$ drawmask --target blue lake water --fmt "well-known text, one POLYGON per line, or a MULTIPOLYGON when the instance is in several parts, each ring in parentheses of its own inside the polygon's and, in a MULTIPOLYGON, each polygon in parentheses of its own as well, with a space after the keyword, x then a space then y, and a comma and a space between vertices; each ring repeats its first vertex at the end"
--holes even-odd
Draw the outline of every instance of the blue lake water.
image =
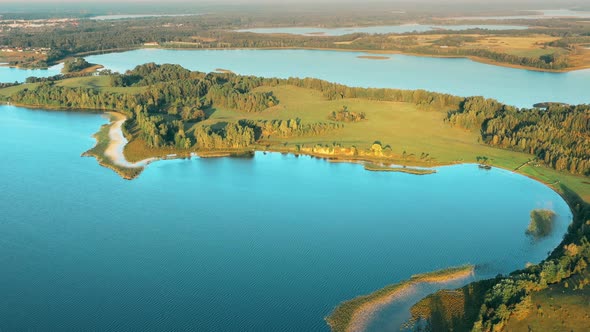
MULTIPOLYGON (((127 182, 92 159, 79 156, 95 143, 91 136, 107 120, 100 115, 32 110, 0 105, 0 175, 0 265, 0 331, 42 330, 47 331, 87 330, 106 331, 328 331, 323 319, 341 301, 365 294, 418 273, 466 263, 478 264, 477 278, 508 272, 543 259, 559 242, 571 220, 571 212, 560 196, 545 186, 526 177, 498 169, 484 171, 473 165, 442 167, 436 175, 418 176, 399 173, 366 172, 360 165, 333 163, 307 157, 259 153, 252 159, 199 159, 164 161, 151 164, 137 180, 127 182), (533 241, 524 234, 532 208, 552 208, 558 215, 554 233, 542 241, 533 241)), ((399 312, 376 330, 390 329, 399 312)))
POLYGON ((25 69, 13 68, 6 66, 0 66, 0 82, 2 83, 25 82, 26 78, 33 76, 40 77, 47 77, 56 75, 60 74, 62 69, 63 65, 58 65, 48 68, 50 69, 25 69))
POLYGON ((326 28, 306 27, 288 27, 266 28, 259 28, 236 30, 240 32, 250 32, 264 34, 286 34, 305 35, 340 36, 355 33, 378 34, 397 34, 413 32, 422 32, 440 30, 451 30, 456 31, 476 29, 501 30, 523 30, 529 28, 525 26, 505 25, 434 25, 412 24, 405 24, 403 25, 381 26, 359 27, 326 28))
POLYGON ((392 54, 388 60, 374 60, 357 58, 367 53, 330 51, 302 50, 177 50, 143 49, 129 52, 90 56, 86 58, 89 62, 101 64, 110 69, 123 72, 145 62, 168 63, 179 64, 189 69, 210 72, 219 68, 231 70, 239 74, 286 78, 291 77, 313 77, 352 86, 385 88, 422 89, 464 96, 481 95, 520 107, 530 107, 535 103, 549 101, 575 104, 590 103, 590 95, 587 88, 590 84, 590 70, 583 70, 566 73, 550 73, 502 67, 475 62, 468 59, 449 59, 409 56, 392 54))
MULTIPOLYGON (((357 58, 368 53, 307 50, 177 50, 144 49, 133 51, 91 56, 86 58, 89 62, 103 64, 107 69, 123 72, 145 62, 168 63, 176 63, 190 69, 208 72, 221 68, 231 70, 239 74, 286 78, 291 77, 314 77, 351 86, 408 89, 421 89, 464 96, 481 95, 499 100, 505 103, 521 107, 530 107, 535 103, 549 101, 575 104, 590 103, 590 96, 586 88, 590 83, 590 70, 582 70, 565 73, 551 73, 517 69, 484 64, 465 59, 448 59, 410 56, 393 54, 387 55, 391 59, 383 60, 376 60, 357 58)), ((24 81, 28 76, 39 76, 44 77, 59 74, 60 66, 45 70, 24 70, 5 67, 0 67, 0 82, 24 81)))

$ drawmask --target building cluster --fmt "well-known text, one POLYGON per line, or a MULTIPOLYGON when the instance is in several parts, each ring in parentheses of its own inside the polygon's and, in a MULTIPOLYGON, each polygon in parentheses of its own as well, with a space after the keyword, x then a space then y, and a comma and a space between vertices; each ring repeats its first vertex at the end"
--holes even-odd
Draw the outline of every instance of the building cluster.
POLYGON ((31 53, 47 55, 47 53, 51 50, 50 48, 28 47, 18 47, 4 46, 0 46, 0 52, 11 53, 31 53))
POLYGON ((64 18, 56 19, 47 19, 25 20, 2 20, 0 16, 0 30, 23 29, 30 29, 52 27, 61 27, 69 25, 76 26, 79 24, 77 19, 64 18))

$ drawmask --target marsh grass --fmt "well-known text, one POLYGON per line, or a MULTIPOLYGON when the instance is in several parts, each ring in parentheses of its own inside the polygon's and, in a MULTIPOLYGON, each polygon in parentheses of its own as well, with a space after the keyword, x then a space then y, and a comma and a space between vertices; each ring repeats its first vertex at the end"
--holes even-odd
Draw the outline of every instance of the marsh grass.
POLYGON ((354 321, 356 316, 364 312, 370 312, 376 310, 382 305, 387 303, 398 296, 401 296, 413 286, 422 283, 437 283, 450 281, 468 276, 472 274, 475 268, 473 265, 465 265, 426 273, 414 275, 409 279, 396 284, 389 285, 370 294, 357 297, 351 300, 344 302, 337 306, 331 314, 325 319, 333 332, 343 332, 348 331, 353 325, 360 324, 354 321))

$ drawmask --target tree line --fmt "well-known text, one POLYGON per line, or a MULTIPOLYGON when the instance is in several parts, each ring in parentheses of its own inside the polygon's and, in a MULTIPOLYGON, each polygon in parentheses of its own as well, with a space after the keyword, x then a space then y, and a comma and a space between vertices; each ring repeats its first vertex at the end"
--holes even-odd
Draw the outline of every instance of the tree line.
MULTIPOLYGON (((527 57, 495 52, 486 49, 466 48, 443 48, 439 46, 458 46, 471 39, 468 35, 479 34, 514 35, 523 36, 541 33, 562 38, 547 45, 559 47, 566 51, 571 50, 571 43, 585 40, 588 35, 588 29, 583 25, 570 22, 545 22, 546 28, 517 31, 490 31, 483 29, 474 29, 462 31, 439 30, 435 33, 443 36, 431 46, 423 47, 410 41, 412 37, 425 33, 407 33, 408 38, 390 38, 390 35, 378 34, 373 35, 358 33, 342 36, 327 37, 288 35, 272 35, 236 32, 231 30, 256 25, 276 26, 281 19, 266 16, 257 18, 207 15, 202 15, 199 19, 178 17, 109 21, 81 20, 78 26, 69 26, 32 31, 13 29, 0 34, 0 45, 9 45, 13 47, 37 47, 50 48, 46 61, 37 63, 36 66, 45 66, 53 64, 70 56, 77 56, 83 53, 122 50, 143 47, 146 42, 157 42, 161 47, 216 48, 294 48, 331 48, 402 51, 428 55, 476 56, 500 62, 546 69, 558 69, 570 66, 566 58, 549 52, 539 57, 527 57), (444 37, 448 34, 463 35, 458 37, 444 37)), ((314 15, 299 16, 292 24, 297 25, 310 20, 314 15)), ((321 20, 322 25, 342 25, 347 23, 339 18, 332 22, 321 20)), ((370 25, 369 21, 380 22, 373 17, 363 19, 370 25)))
POLYGON ((320 135, 343 126, 332 121, 305 123, 299 119, 273 120, 245 120, 222 127, 205 128, 193 131, 189 130, 194 124, 204 120, 216 108, 227 108, 244 112, 260 112, 281 102, 269 91, 255 91, 260 87, 270 88, 281 85, 290 85, 317 90, 330 100, 350 98, 411 102, 426 108, 454 109, 462 101, 459 97, 420 90, 408 91, 393 89, 374 89, 352 88, 316 79, 283 79, 242 76, 229 73, 209 73, 193 72, 177 65, 159 65, 148 62, 122 74, 105 71, 100 74, 110 75, 111 86, 139 88, 121 93, 87 87, 70 88, 57 84, 59 80, 71 76, 85 76, 81 74, 64 74, 48 78, 29 78, 28 82, 40 83, 35 89, 24 89, 11 97, 15 103, 76 109, 117 110, 129 116, 128 129, 136 128, 149 147, 157 148, 166 146, 182 148, 197 147, 214 147, 244 146, 245 142, 251 142, 250 136, 255 140, 274 137, 281 138, 320 135), (199 137, 208 143, 199 143, 199 137), (243 139, 232 137, 246 135, 243 139))
POLYGON ((449 112, 447 121, 452 125, 479 132, 484 143, 493 146, 522 152, 534 155, 537 159, 548 166, 557 170, 586 176, 590 176, 590 105, 580 105, 574 106, 558 104, 548 104, 546 108, 520 109, 502 104, 496 101, 479 97, 466 98, 457 111, 449 112))
POLYGON ((69 59, 64 62, 64 65, 62 71, 65 73, 79 72, 83 70, 92 66, 93 65, 89 63, 83 58, 72 58, 74 59, 69 59))
POLYGON ((241 120, 240 124, 248 126, 254 129, 256 134, 257 139, 264 138, 264 139, 277 138, 287 138, 307 136, 316 136, 324 134, 337 129, 343 128, 343 125, 330 122, 322 122, 304 123, 298 118, 293 119, 283 120, 241 120))
MULTIPOLYGON (((284 79, 241 76, 229 73, 206 73, 192 72, 176 65, 145 64, 123 74, 112 74, 111 79, 116 86, 143 87, 124 93, 118 93, 85 87, 69 88, 58 85, 51 80, 42 83, 35 89, 25 89, 12 96, 12 102, 23 104, 84 109, 115 110, 123 112, 130 118, 129 122, 139 128, 142 136, 151 147, 173 146, 186 148, 199 143, 196 133, 188 132, 194 124, 204 120, 217 107, 228 108, 244 112, 260 112, 280 102, 269 90, 276 86, 289 85, 320 91, 328 100, 352 98, 413 103, 424 109, 448 110, 446 121, 451 125, 478 132, 483 143, 501 148, 514 150, 534 155, 538 161, 557 170, 588 176, 590 172, 590 105, 573 106, 547 103, 547 108, 517 109, 494 100, 477 97, 466 98, 420 90, 411 91, 394 89, 354 88, 317 79, 284 79)), ((205 128, 201 133, 202 138, 218 135, 213 141, 227 138, 227 133, 254 137, 255 141, 262 138, 279 137, 283 138, 310 135, 318 135, 341 128, 340 119, 345 121, 351 115, 347 111, 330 116, 325 122, 305 123, 298 119, 282 120, 250 120, 232 124, 233 129, 205 128)), ((231 146, 252 141, 246 136, 239 144, 232 140, 231 146)), ((221 146, 226 143, 216 144, 206 146, 221 146)))

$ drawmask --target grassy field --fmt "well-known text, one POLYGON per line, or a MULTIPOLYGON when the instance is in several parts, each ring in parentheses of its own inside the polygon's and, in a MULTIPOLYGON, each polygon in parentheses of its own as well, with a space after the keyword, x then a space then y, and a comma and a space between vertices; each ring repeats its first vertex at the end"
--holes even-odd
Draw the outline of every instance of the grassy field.
MULTIPOLYGON (((263 112, 250 114, 227 110, 214 110, 205 123, 212 124, 222 121, 232 121, 240 119, 287 119, 299 117, 306 122, 328 121, 329 113, 345 106, 352 112, 365 112, 367 120, 354 123, 345 123, 344 128, 323 136, 301 137, 277 141, 277 145, 287 148, 299 145, 331 144, 335 142, 347 147, 353 145, 366 150, 376 141, 380 141, 384 146, 390 145, 394 153, 412 155, 428 154, 434 160, 434 164, 475 163, 478 156, 487 156, 494 166, 512 170, 516 169, 531 159, 531 155, 492 147, 479 143, 479 134, 449 126, 444 121, 446 110, 436 111, 421 110, 415 104, 392 102, 385 102, 356 99, 347 99, 334 101, 326 100, 319 92, 291 86, 272 87, 272 90, 279 100, 280 104, 263 112)), ((582 196, 586 201, 590 201, 590 182, 587 178, 560 172, 541 166, 529 164, 519 169, 520 173, 558 188, 557 184, 564 184, 582 196)))
MULTIPOLYGON (((486 50, 498 53, 507 54, 538 59, 540 56, 550 54, 559 54, 567 57, 569 65, 569 69, 580 69, 590 67, 590 50, 586 49, 580 45, 575 51, 562 48, 546 46, 543 44, 557 40, 561 38, 542 34, 522 36, 492 35, 470 34, 452 34, 448 35, 434 34, 425 34, 410 37, 406 36, 391 36, 390 38, 397 41, 402 45, 417 47, 438 48, 442 46, 450 50, 457 49, 475 49, 486 50), (442 41, 446 38, 466 38, 464 42, 459 45, 445 45, 442 41)), ((494 62, 491 60, 484 62, 494 62)), ((513 65, 508 66, 519 67, 513 65)))
MULTIPOLYGON (((533 156, 492 147, 479 143, 479 134, 449 126, 444 121, 447 110, 434 111, 421 109, 416 105, 408 103, 375 101, 359 99, 328 100, 318 91, 290 86, 264 87, 258 90, 271 90, 280 101, 278 105, 259 113, 247 113, 224 109, 209 110, 208 119, 193 126, 246 119, 259 120, 271 120, 300 118, 303 123, 329 122, 329 114, 346 106, 352 112, 364 112, 367 119, 359 122, 345 123, 343 128, 319 136, 299 137, 287 139, 275 139, 264 143, 271 145, 270 150, 297 152, 297 146, 331 145, 337 143, 344 147, 355 146, 359 149, 369 149, 375 141, 381 142, 383 146, 390 146, 393 153, 400 156, 396 163, 421 166, 407 161, 422 155, 428 155, 429 162, 423 166, 471 162, 476 163, 478 156, 487 156, 493 166, 513 170, 528 162, 533 156)), ((566 174, 544 167, 528 164, 518 169, 521 173, 558 188, 558 184, 564 184, 575 191, 587 201, 590 201, 590 183, 587 178, 566 174)), ((134 88, 111 87, 109 76, 92 76, 62 80, 56 84, 68 87, 87 87, 115 93, 137 93, 143 91, 144 87, 134 88)), ((170 148, 156 150, 148 149, 141 139, 132 139, 125 150, 126 157, 132 162, 156 156, 161 157, 176 152, 170 148)), ((25 88, 34 89, 38 84, 26 84, 0 90, 0 96, 7 97, 25 88)), ((192 132, 193 128, 186 128, 188 134, 192 132)), ((266 147, 258 145, 259 150, 266 147)))
MULTIPOLYGON (((333 101, 325 99, 320 92, 291 86, 272 87, 273 92, 280 101, 279 105, 258 113, 247 113, 220 108, 208 110, 208 119, 193 126, 212 125, 221 122, 236 121, 241 119, 262 120, 284 120, 298 118, 304 123, 329 122, 329 114, 346 106, 352 112, 364 112, 368 118, 364 121, 344 124, 344 128, 323 135, 270 140, 272 148, 294 152, 297 146, 331 145, 337 143, 345 147, 355 146, 360 149, 369 149, 375 141, 381 142, 383 146, 389 145, 394 153, 401 157, 404 153, 408 158, 428 154, 431 161, 430 166, 466 162, 476 162, 477 156, 487 156, 495 165, 511 169, 518 167, 530 159, 529 155, 493 148, 479 143, 477 134, 448 126, 443 122, 447 110, 429 111, 419 109, 415 104, 394 102, 385 102, 357 99, 348 99, 333 101)), ((57 84, 70 87, 81 86, 113 92, 139 92, 144 88, 110 88, 109 77, 100 77, 69 78, 57 84)), ((171 149, 155 150, 144 147, 141 140, 133 140, 125 150, 125 154, 131 161, 144 159, 152 156, 173 153, 171 149)), ((0 89, 0 94, 9 95, 25 87, 35 87, 32 85, 0 89)), ((188 127, 186 132, 191 133, 194 128, 188 127)), ((272 90, 265 87, 258 90, 272 90)))
POLYGON ((110 81, 110 76, 90 76, 88 77, 78 77, 62 80, 56 83, 57 85, 67 87, 74 88, 78 87, 91 88, 98 89, 102 91, 117 93, 138 93, 146 89, 143 87, 112 87, 110 81))
POLYGON ((272 90, 279 100, 280 104, 261 113, 245 113, 227 110, 214 110, 204 124, 212 124, 222 121, 233 121, 241 119, 284 119, 299 118, 304 122, 327 122, 329 114, 346 106, 352 112, 365 112, 367 120, 345 124, 344 128, 322 136, 302 137, 280 140, 276 142, 288 147, 298 145, 332 144, 336 142, 345 147, 355 146, 361 149, 368 149, 376 141, 380 141, 385 146, 389 144, 394 152, 401 155, 405 150, 407 155, 427 153, 439 163, 475 162, 478 156, 487 156, 495 162, 509 168, 515 168, 528 160, 531 156, 493 148, 478 143, 478 135, 468 131, 450 127, 443 122, 447 111, 425 111, 410 103, 384 102, 359 99, 346 99, 334 101, 326 100, 319 92, 291 86, 281 86, 272 88, 264 88, 259 90, 272 90))
POLYGON ((545 54, 552 54, 558 51, 558 48, 552 48, 543 46, 544 43, 551 42, 559 39, 559 38, 543 35, 534 35, 530 36, 476 36, 477 41, 466 43, 464 47, 471 48, 479 48, 488 49, 497 52, 529 57, 538 57, 545 54))
POLYGON ((34 51, 14 52, 6 52, 0 51, 0 62, 6 62, 17 61, 25 63, 33 63, 39 61, 46 60, 47 56, 43 54, 34 51))
POLYGON ((590 180, 586 177, 577 176, 561 172, 545 167, 535 167, 528 164, 517 171, 522 174, 538 180, 554 188, 559 189, 559 184, 563 184, 578 194, 585 202, 590 202, 590 180))
MULTIPOLYGON (((520 55, 533 55, 535 51, 544 54, 550 53, 557 48, 545 48, 544 43, 551 42, 560 38, 547 35, 507 36, 508 35, 478 34, 424 34, 418 35, 412 37, 418 46, 432 46, 437 42, 446 38, 467 38, 473 40, 464 42, 461 47, 470 48, 480 48, 487 49, 503 53, 520 53, 520 55), (532 53, 526 53, 525 51, 534 52, 532 53), (545 52, 540 52, 542 50, 545 52)), ((403 40, 409 37, 403 36, 391 36, 390 38, 394 40, 403 40)))
POLYGON ((572 277, 537 293, 533 293, 531 308, 526 316, 512 316, 506 327, 506 331, 568 331, 581 332, 590 330, 590 290, 590 286, 579 288, 578 285, 582 282, 584 278, 590 278, 590 274, 587 269, 585 274, 572 277))
POLYGON ((32 89, 36 88, 38 84, 34 83, 32 84, 18 85, 0 89, 0 97, 2 97, 6 98, 26 88, 31 89, 32 89))

